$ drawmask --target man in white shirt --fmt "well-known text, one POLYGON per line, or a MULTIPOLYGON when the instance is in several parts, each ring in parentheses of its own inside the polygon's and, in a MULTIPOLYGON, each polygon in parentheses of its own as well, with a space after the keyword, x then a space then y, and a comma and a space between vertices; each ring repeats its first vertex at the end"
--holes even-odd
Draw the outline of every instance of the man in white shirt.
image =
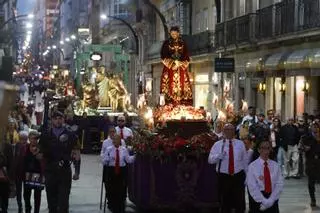
POLYGON ((133 137, 133 133, 131 129, 127 127, 125 127, 125 117, 123 115, 119 115, 121 116, 118 116, 117 121, 118 126, 116 126, 116 130, 117 134, 121 137, 121 139, 125 140, 125 141, 133 137))
POLYGON ((219 188, 219 195, 221 206, 222 213, 230 213, 234 208, 236 213, 244 213, 245 209, 245 173, 247 169, 247 154, 245 146, 243 142, 234 138, 235 136, 235 127, 231 124, 226 124, 223 129, 224 139, 221 140, 215 143, 211 149, 208 161, 209 164, 216 164, 216 170, 218 174, 219 188))
POLYGON ((253 199, 252 207, 251 212, 256 213, 279 213, 278 201, 281 193, 283 189, 283 179, 280 167, 277 162, 269 159, 270 152, 272 151, 272 144, 268 141, 263 141, 259 146, 260 157, 251 163, 249 166, 247 174, 247 181, 248 189, 249 193, 253 199))
POLYGON ((248 109, 248 115, 244 116, 241 123, 242 125, 245 121, 249 121, 249 126, 251 126, 253 124, 258 122, 258 117, 256 115, 256 108, 251 106, 248 109))

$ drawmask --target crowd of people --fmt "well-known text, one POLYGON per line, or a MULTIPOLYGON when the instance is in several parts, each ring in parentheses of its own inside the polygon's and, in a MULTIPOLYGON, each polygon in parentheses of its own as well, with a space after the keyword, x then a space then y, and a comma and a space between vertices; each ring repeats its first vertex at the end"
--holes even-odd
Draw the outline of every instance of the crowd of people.
MULTIPOLYGON (((266 117, 263 113, 257 114, 254 107, 249 107, 248 112, 237 124, 233 124, 216 121, 213 130, 220 140, 214 144, 208 158, 208 163, 215 164, 218 175, 221 212, 228 213, 233 209, 242 213, 246 210, 245 193, 247 188, 249 199, 249 212, 254 213, 264 212, 269 213, 279 213, 278 203, 283 186, 283 178, 287 179, 292 178, 298 179, 307 175, 311 206, 316 206, 315 185, 320 178, 320 117, 305 114, 297 119, 289 118, 284 122, 270 109, 266 117)), ((69 206, 69 197, 72 180, 78 180, 80 173, 80 151, 83 147, 89 125, 86 113, 81 117, 83 122, 79 124, 68 104, 63 107, 55 106, 48 113, 51 122, 44 128, 39 128, 43 123, 43 107, 39 111, 25 103, 25 94, 23 94, 9 115, 8 126, 5 130, 4 143, 0 143, 0 207, 2 213, 7 213, 9 197, 16 197, 19 212, 32 213, 31 192, 34 191, 34 213, 39 213, 40 209, 42 190, 46 190, 49 213, 61 213, 68 212, 69 206), (74 163, 74 173, 70 166, 74 163)), ((133 137, 135 122, 125 113, 116 117, 110 117, 106 112, 99 124, 99 139, 101 147, 101 161, 104 167, 103 172, 103 180, 108 201, 108 208, 115 213, 120 213, 124 212, 127 193, 127 164, 134 163, 135 157, 129 145, 133 137)), ((42 96, 39 92, 37 103, 43 104, 42 96)))
POLYGON ((319 180, 320 158, 320 121, 319 117, 309 115, 305 113, 301 118, 296 119, 288 118, 286 122, 282 123, 279 117, 275 115, 273 110, 268 110, 267 119, 263 113, 257 115, 254 107, 249 107, 248 114, 241 119, 237 125, 225 124, 218 121, 215 127, 215 133, 221 140, 214 144, 208 159, 209 163, 217 164, 217 172, 219 175, 220 197, 222 205, 222 212, 230 212, 233 207, 239 212, 244 212, 245 206, 245 189, 247 185, 249 200, 249 212, 253 213, 262 212, 275 213, 279 212, 278 202, 283 186, 283 178, 287 179, 291 178, 298 179, 306 175, 308 176, 308 188, 312 207, 316 207, 315 188, 315 184, 319 180))

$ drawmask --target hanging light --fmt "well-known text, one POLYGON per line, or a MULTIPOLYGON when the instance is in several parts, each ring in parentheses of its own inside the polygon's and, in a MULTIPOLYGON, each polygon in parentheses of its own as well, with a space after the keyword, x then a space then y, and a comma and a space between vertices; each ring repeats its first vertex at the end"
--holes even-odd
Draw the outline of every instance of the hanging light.
POLYGON ((258 88, 259 92, 264 93, 265 93, 266 89, 266 83, 265 82, 261 82, 260 84, 259 82, 258 88))
POLYGON ((281 92, 285 92, 286 88, 286 86, 285 82, 281 82, 279 86, 280 86, 279 91, 281 92))
POLYGON ((304 81, 302 91, 306 93, 308 93, 310 89, 310 83, 309 85, 308 81, 304 81))

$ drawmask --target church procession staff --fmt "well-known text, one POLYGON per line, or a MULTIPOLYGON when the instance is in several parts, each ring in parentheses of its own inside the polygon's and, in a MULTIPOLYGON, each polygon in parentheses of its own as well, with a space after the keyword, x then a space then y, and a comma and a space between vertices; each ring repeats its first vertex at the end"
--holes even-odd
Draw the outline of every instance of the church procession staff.
MULTIPOLYGON (((53 112, 52 119, 52 127, 44 131, 41 136, 39 144, 41 152, 45 161, 45 183, 47 195, 47 200, 49 211, 49 213, 67 213, 69 210, 69 196, 71 188, 72 177, 71 162, 75 160, 79 160, 80 158, 78 150, 77 138, 73 131, 64 126, 64 115, 60 112, 53 112)), ((75 172, 77 177, 80 175, 76 168, 75 172)))
MULTIPOLYGON (((116 131, 115 127, 111 127, 109 128, 108 137, 103 143, 100 156, 103 160, 103 155, 104 157, 107 151, 108 147, 113 146, 113 140, 116 135, 116 131)), ((107 179, 107 167, 108 166, 104 165, 103 172, 103 182, 105 183, 106 191, 107 191, 106 183, 107 179)), ((126 144, 124 140, 122 138, 121 140, 121 146, 126 147, 126 144)))
POLYGON ((122 139, 126 141, 126 140, 130 140, 133 136, 133 133, 131 129, 125 126, 126 122, 126 120, 124 116, 123 115, 119 115, 121 116, 118 116, 117 121, 118 126, 116 127, 116 131, 117 133, 121 138, 122 139))
POLYGON ((249 193, 253 199, 251 212, 256 213, 279 213, 278 201, 283 188, 283 179, 282 175, 281 170, 277 162, 269 159, 269 156, 272 150, 271 142, 265 141, 259 144, 259 149, 260 157, 251 163, 249 166, 247 174, 247 182, 249 193))
POLYGON ((121 146, 121 137, 117 134, 113 139, 113 145, 108 147, 106 151, 103 153, 102 158, 103 165, 107 167, 107 190, 108 206, 113 213, 125 213, 125 207, 126 191, 127 183, 126 179, 127 171, 125 167, 127 163, 133 163, 135 159, 135 156, 130 156, 128 151, 126 147, 121 146))
POLYGON ((234 138, 235 136, 235 127, 231 124, 225 124, 223 131, 225 138, 215 143, 211 149, 208 161, 209 164, 216 164, 216 170, 218 174, 219 189, 219 197, 221 204, 221 213, 231 213, 234 208, 236 213, 244 213, 245 209, 245 183, 247 164, 247 154, 245 146, 243 142, 234 138))

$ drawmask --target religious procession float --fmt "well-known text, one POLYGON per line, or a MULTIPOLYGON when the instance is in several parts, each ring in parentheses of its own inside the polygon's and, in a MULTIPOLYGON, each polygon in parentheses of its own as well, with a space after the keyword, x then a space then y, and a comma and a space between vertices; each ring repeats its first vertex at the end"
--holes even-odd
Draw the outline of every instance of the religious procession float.
MULTIPOLYGON (((153 109, 145 105, 145 98, 142 94, 138 102, 139 108, 139 113, 144 119, 147 128, 136 132, 130 144, 137 154, 135 163, 129 166, 128 185, 129 199, 139 208, 143 210, 170 210, 186 212, 202 209, 215 209, 219 207, 218 196, 217 175, 215 171, 215 165, 208 165, 208 157, 211 147, 219 139, 210 129, 206 111, 192 107, 192 87, 187 70, 189 63, 189 56, 187 50, 186 44, 179 36, 179 29, 173 28, 170 32, 171 38, 163 43, 161 54, 162 61, 164 66, 160 84, 160 94, 159 105, 153 109)), ((218 117, 224 121, 230 120, 234 118, 232 105, 231 101, 227 101, 224 109, 219 110, 218 117)), ((217 105, 217 98, 214 104, 217 105)))

